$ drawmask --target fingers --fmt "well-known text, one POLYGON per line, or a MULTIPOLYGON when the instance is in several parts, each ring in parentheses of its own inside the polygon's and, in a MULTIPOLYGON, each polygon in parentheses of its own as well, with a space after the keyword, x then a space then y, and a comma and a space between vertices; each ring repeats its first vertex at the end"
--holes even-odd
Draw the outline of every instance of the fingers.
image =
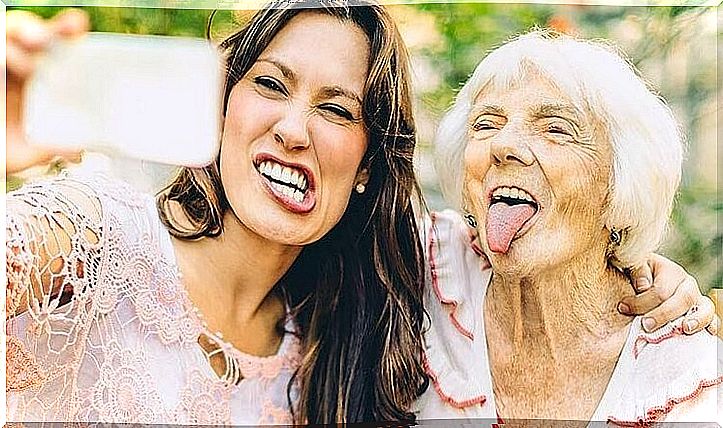
MULTIPOLYGON (((713 318, 712 322, 706 328, 707 331, 711 334, 715 336, 720 334, 721 333, 720 326, 721 321, 719 316, 715 315, 713 318)), ((721 334, 721 338, 723 339, 723 334, 721 334)))
POLYGON ((653 275, 652 270, 649 264, 645 263, 640 267, 632 269, 629 274, 634 288, 637 294, 642 293, 650 289, 652 285, 653 281, 653 275))
POLYGON ((78 9, 65 9, 56 15, 51 19, 49 24, 55 34, 64 37, 75 37, 87 33, 90 29, 90 22, 88 14, 78 9))
POLYGON ((13 10, 6 13, 6 40, 15 44, 20 48, 28 51, 35 52, 39 51, 47 47, 50 42, 52 37, 52 33, 46 22, 36 15, 26 11, 19 11, 13 10))
POLYGON ((618 307, 619 311, 626 315, 642 315, 647 313, 658 307, 664 302, 671 298, 678 290, 681 286, 685 287, 679 291, 683 294, 677 299, 680 305, 688 303, 688 305, 679 308, 679 315, 684 313, 693 306, 695 302, 694 297, 700 295, 697 287, 697 283, 694 278, 686 274, 682 276, 676 275, 676 278, 669 276, 665 278, 656 277, 655 282, 645 291, 640 294, 623 298, 618 307), (674 280, 679 281, 674 284, 674 280))
POLYGON ((38 58, 37 54, 45 50, 51 41, 52 35, 45 22, 35 15, 25 11, 9 11, 6 17, 6 64, 9 80, 13 79, 22 82, 28 78, 35 69, 36 62, 38 58))
POLYGON ((718 335, 723 339, 723 332, 720 327, 721 327, 721 317, 723 317, 723 289, 712 289, 709 294, 716 309, 716 314, 713 318, 711 322, 707 327, 708 332, 714 335, 718 335))
POLYGON ((645 314, 642 320, 642 324, 645 331, 651 332, 656 330, 670 321, 680 317, 696 304, 698 300, 693 300, 689 291, 685 289, 690 286, 683 285, 692 283, 690 281, 686 281, 679 287, 680 291, 676 291, 673 295, 654 309, 645 314))
POLYGON ((35 69, 37 61, 42 53, 46 51, 53 39, 58 36, 63 37, 73 37, 86 33, 90 27, 88 15, 84 12, 76 9, 68 9, 61 12, 49 21, 45 21, 36 15, 26 11, 11 11, 6 13, 6 65, 9 78, 17 80, 21 83, 31 76, 35 69))
POLYGON ((693 334, 703 330, 713 322, 715 317, 715 308, 711 299, 706 296, 700 296, 697 304, 688 311, 685 316, 682 324, 684 333, 687 334, 693 334))

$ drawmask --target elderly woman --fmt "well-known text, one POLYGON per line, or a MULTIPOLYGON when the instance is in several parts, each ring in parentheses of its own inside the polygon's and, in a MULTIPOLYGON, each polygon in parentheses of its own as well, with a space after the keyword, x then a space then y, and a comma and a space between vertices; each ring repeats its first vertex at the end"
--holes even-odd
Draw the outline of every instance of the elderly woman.
POLYGON ((625 427, 652 421, 717 421, 721 361, 716 354, 717 339, 704 333, 685 336, 681 320, 649 334, 640 319, 623 316, 615 309, 619 301, 632 293, 622 270, 640 266, 661 240, 680 178, 683 148, 681 135, 669 107, 650 91, 627 62, 608 46, 544 32, 532 32, 499 48, 482 61, 461 92, 438 132, 437 147, 447 195, 466 209, 467 226, 458 215, 447 212, 433 216, 428 245, 431 284, 426 304, 432 322, 427 334, 426 367, 434 386, 419 400, 420 418, 479 418, 579 420, 608 421, 625 427), (479 239, 468 239, 470 229, 479 239))

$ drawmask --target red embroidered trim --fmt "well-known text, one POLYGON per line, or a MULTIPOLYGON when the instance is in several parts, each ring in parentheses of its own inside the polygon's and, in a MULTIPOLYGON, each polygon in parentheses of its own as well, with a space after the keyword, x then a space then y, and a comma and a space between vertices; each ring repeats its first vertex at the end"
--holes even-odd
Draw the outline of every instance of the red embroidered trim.
POLYGON ((475 405, 483 405, 487 400, 485 395, 481 395, 464 401, 458 401, 443 392, 439 383, 438 377, 431 367, 427 358, 424 354, 423 363, 425 371, 431 379, 434 389, 442 400, 457 409, 463 409, 475 405))
POLYGON ((694 391, 687 395, 682 397, 668 399, 665 405, 655 407, 648 409, 644 418, 640 418, 636 421, 624 421, 618 420, 612 417, 608 417, 608 422, 615 424, 622 427, 647 427, 657 422, 664 417, 677 405, 683 402, 697 398, 705 388, 714 386, 723 383, 723 376, 710 380, 702 380, 694 391))
POLYGON ((454 326, 459 332, 470 340, 474 340, 474 335, 460 324, 455 315, 457 308, 458 302, 443 297, 439 288, 435 260, 434 249, 436 242, 434 231, 434 224, 436 220, 436 216, 432 212, 431 217, 432 224, 430 230, 429 255, 429 261, 433 287, 434 291, 441 303, 452 306, 452 310, 449 315, 451 321, 454 326))
POLYGON ((640 335, 636 338, 633 349, 633 354, 635 359, 637 359, 642 349, 639 348, 639 345, 650 344, 658 344, 664 341, 677 335, 683 334, 683 330, 682 325, 678 325, 669 332, 659 337, 650 338, 644 335, 640 335))

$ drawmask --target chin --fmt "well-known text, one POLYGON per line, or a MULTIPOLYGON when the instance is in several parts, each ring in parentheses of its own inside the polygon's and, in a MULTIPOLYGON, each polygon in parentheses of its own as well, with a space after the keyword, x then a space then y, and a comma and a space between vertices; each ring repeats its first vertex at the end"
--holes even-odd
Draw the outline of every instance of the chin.
POLYGON ((533 276, 537 273, 542 272, 552 267, 559 265, 560 257, 557 256, 558 251, 552 252, 553 248, 544 242, 550 242, 541 237, 537 238, 534 235, 528 234, 512 242, 506 253, 494 252, 490 251, 486 244, 484 249, 492 266, 494 273, 505 276, 519 278, 533 276))

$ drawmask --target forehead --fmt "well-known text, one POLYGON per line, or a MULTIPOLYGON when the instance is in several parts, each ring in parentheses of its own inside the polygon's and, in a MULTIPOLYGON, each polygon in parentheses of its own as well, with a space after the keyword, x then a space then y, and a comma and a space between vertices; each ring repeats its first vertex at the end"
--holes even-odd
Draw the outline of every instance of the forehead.
POLYGON ((493 75, 482 87, 475 98, 473 103, 475 107, 496 106, 505 110, 527 110, 531 108, 545 105, 562 107, 583 113, 582 103, 577 101, 568 92, 577 92, 570 89, 565 90, 562 86, 552 79, 534 69, 515 75, 508 76, 502 75, 493 75))
POLYGON ((308 11, 301 13, 291 19, 279 32, 260 56, 260 59, 271 59, 283 63, 301 78, 318 80, 319 83, 339 85, 360 92, 363 88, 366 79, 370 54, 368 41, 362 29, 352 22, 321 13, 308 11))

